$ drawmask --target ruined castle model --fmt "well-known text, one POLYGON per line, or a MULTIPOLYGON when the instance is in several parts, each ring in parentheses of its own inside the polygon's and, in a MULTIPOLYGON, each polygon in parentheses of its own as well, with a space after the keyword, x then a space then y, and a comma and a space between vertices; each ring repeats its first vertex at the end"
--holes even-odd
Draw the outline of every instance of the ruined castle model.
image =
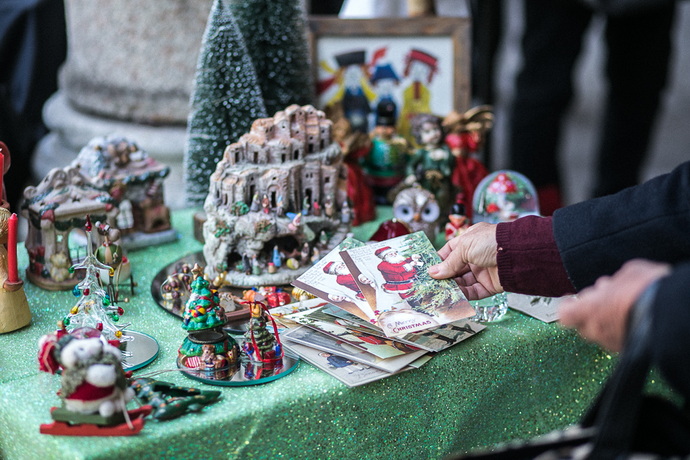
POLYGON ((227 147, 210 180, 210 188, 204 206, 207 216, 203 229, 205 243, 204 254, 207 264, 206 273, 212 277, 223 276, 228 285, 243 287, 286 284, 295 279, 317 259, 344 239, 350 227, 344 187, 344 172, 340 147, 331 137, 332 124, 322 112, 311 106, 292 105, 271 118, 255 120, 249 132, 227 147))

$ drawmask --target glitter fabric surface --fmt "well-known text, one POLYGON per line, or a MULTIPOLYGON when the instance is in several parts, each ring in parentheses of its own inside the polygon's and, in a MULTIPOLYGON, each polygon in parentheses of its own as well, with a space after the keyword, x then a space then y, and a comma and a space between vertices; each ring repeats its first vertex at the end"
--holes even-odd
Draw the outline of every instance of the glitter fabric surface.
MULTIPOLYGON (((26 282, 25 287, 33 317, 31 326, 0 337, 0 458, 102 459, 123 458, 240 458, 244 459, 307 458, 383 458, 440 458, 452 452, 468 450, 518 438, 529 438, 576 422, 593 399, 611 370, 613 360, 605 353, 555 324, 547 324, 513 311, 475 337, 437 355, 421 368, 352 389, 303 361, 292 374, 268 384, 245 387, 213 387, 188 379, 174 370, 156 377, 180 385, 222 390, 222 400, 198 413, 167 422, 149 421, 139 435, 125 438, 48 436, 39 434, 39 424, 50 422, 49 408, 58 404, 59 376, 39 372, 36 360, 38 338, 51 330, 77 300, 70 291, 48 292, 26 282)), ((174 213, 173 224, 183 237, 177 242, 130 252, 137 289, 120 321, 131 322, 130 329, 151 335, 160 342, 160 354, 154 363, 134 373, 135 377, 175 368, 176 353, 185 336, 179 319, 157 306, 150 295, 150 282, 161 268, 188 253, 200 250, 202 245, 192 238, 192 210, 174 213)), ((355 236, 365 240, 379 225, 372 223, 355 229, 355 236)), ((19 268, 28 266, 26 252, 19 250, 19 268)), ((379 218, 389 217, 388 209, 379 218)))

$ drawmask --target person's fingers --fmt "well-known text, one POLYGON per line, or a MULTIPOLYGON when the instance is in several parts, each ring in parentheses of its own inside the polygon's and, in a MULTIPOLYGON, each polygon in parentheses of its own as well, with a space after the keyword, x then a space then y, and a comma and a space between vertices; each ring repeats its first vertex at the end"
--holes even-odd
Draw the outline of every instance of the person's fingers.
POLYGON ((429 267, 428 272, 432 278, 441 279, 445 279, 455 277, 467 271, 467 263, 464 259, 464 254, 459 250, 457 251, 453 251, 440 263, 429 267))

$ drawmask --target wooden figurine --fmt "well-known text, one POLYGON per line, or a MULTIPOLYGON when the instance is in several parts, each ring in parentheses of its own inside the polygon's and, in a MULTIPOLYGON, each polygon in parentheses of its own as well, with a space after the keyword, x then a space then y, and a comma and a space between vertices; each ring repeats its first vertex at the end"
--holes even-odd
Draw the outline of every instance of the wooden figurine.
POLYGON ((493 114, 490 106, 477 106, 461 114, 455 111, 452 112, 445 117, 442 124, 446 133, 445 142, 456 159, 451 178, 456 193, 462 194, 462 202, 466 211, 466 215, 470 220, 472 217, 472 199, 476 188, 480 181, 489 174, 488 170, 478 157, 477 153, 481 150, 486 141, 487 132, 493 127, 493 114))
POLYGON ((394 101, 381 101, 377 108, 377 121, 376 126, 370 134, 372 145, 371 149, 364 161, 365 176, 368 184, 372 189, 379 204, 389 204, 387 193, 404 178, 409 146, 405 139, 397 134, 395 126, 396 120, 395 115, 396 107, 394 101))
POLYGON ((448 221, 445 226, 445 240, 448 241, 461 234, 469 228, 471 221, 466 212, 463 200, 458 200, 453 206, 451 212, 448 217, 448 221))
POLYGON ((412 132, 416 141, 420 146, 408 160, 406 184, 417 182, 425 189, 433 193, 441 209, 445 213, 449 210, 451 190, 450 180, 455 160, 447 146, 443 142, 444 134, 440 118, 430 114, 419 114, 412 119, 412 132))
POLYGON ((348 120, 338 111, 338 107, 334 107, 329 115, 334 122, 334 138, 340 145, 343 152, 345 165, 347 169, 347 197, 352 206, 352 225, 356 226, 374 219, 376 215, 375 200, 371 187, 367 184, 361 163, 369 154, 372 144, 369 136, 365 133, 353 130, 348 120))

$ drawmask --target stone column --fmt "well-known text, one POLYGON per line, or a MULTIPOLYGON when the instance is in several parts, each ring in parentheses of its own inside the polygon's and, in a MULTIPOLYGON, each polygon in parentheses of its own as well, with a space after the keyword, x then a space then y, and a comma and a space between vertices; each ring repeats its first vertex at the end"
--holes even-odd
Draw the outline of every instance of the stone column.
POLYGON ((38 146, 34 159, 33 174, 41 180, 52 167, 63 167, 70 163, 79 151, 92 137, 118 134, 133 140, 154 158, 171 167, 171 175, 166 181, 166 199, 172 207, 182 207, 182 159, 185 140, 185 130, 197 59, 212 0, 65 0, 68 37, 68 56, 60 75, 60 89, 44 106, 44 120, 51 132, 38 146))

